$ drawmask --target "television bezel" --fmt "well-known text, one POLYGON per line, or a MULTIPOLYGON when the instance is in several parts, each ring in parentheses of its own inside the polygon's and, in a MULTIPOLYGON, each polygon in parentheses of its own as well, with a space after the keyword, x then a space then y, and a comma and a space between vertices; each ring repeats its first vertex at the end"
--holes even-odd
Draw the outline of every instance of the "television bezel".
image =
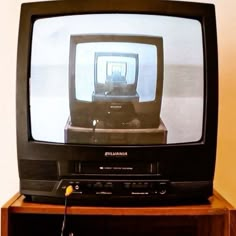
POLYGON ((83 161, 102 160, 112 159, 114 161, 120 161, 120 157, 124 161, 143 161, 144 156, 146 160, 159 160, 163 161, 163 167, 169 165, 168 173, 178 179, 185 179, 187 175, 189 179, 212 179, 214 174, 214 167, 216 154, 217 132, 218 96, 218 69, 215 9, 213 4, 185 2, 146 0, 132 0, 128 1, 124 0, 102 0, 98 2, 94 0, 79 1, 69 0, 64 1, 57 1, 26 3, 22 4, 21 11, 18 43, 17 66, 16 107, 17 117, 17 147, 18 159, 45 160, 79 160, 83 161), (33 24, 37 19, 56 16, 80 14, 111 14, 115 13, 163 15, 194 19, 198 20, 202 26, 204 58, 204 114, 202 138, 199 142, 162 145, 117 146, 75 145, 34 141, 31 134, 29 96, 29 88, 31 49, 31 43, 33 24), (109 155, 104 155, 109 152, 125 153, 128 154, 123 156, 109 155))

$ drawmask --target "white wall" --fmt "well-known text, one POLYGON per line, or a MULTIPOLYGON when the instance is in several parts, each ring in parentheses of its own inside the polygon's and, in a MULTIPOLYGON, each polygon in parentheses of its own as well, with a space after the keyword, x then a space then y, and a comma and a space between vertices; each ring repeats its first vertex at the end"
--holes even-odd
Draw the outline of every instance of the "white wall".
POLYGON ((2 9, 0 16, 0 122, 0 129, 1 133, 0 138, 0 148, 1 152, 0 159, 0 186, 2 186, 0 193, 0 206, 14 193, 18 192, 18 185, 16 155, 16 145, 15 122, 15 79, 16 57, 18 26, 19 10, 17 1, 11 0, 9 1, 1 1, 2 9))
MULTIPOLYGON (((220 106, 219 125, 218 150, 216 171, 215 184, 216 189, 221 193, 231 202, 236 206, 236 174, 235 170, 236 162, 236 109, 236 71, 235 67, 236 51, 236 16, 235 12, 236 4, 235 0, 214 0, 205 2, 216 3, 217 14, 218 30, 219 56, 220 74, 220 106)), ((19 13, 21 0, 1 0, 0 29, 0 120, 0 132, 1 130, 0 141, 1 152, 0 159, 0 205, 3 205, 12 195, 18 191, 18 178, 16 152, 15 111, 15 84, 16 56, 18 27, 19 13)))
POLYGON ((27 1, 15 0, 1 0, 0 29, 0 133, 1 131, 0 140, 0 148, 1 152, 0 157, 0 207, 14 194, 19 190, 18 173, 16 151, 16 145, 15 98, 16 62, 17 40, 20 9, 20 4, 27 1))
POLYGON ((11 196, 18 191, 18 177, 16 157, 16 145, 15 122, 15 78, 16 58, 17 36, 17 28, 19 12, 17 2, 13 0, 1 1, 2 10, 0 16, 0 129, 1 133, 0 138, 0 148, 1 152, 0 157, 0 184, 1 188, 0 193, 0 207, 11 196))
MULTIPOLYGON (((219 112, 218 135, 217 157, 215 179, 214 181, 216 190, 222 194, 228 201, 236 207, 236 173, 235 169, 236 163, 236 94, 236 69, 235 65, 236 55, 236 16, 235 12, 236 2, 235 0, 228 0, 224 1, 220 0, 211 0, 206 2, 215 3, 216 8, 218 39, 219 70, 219 112)), ((197 0, 195 1, 202 2, 201 0, 197 0)))

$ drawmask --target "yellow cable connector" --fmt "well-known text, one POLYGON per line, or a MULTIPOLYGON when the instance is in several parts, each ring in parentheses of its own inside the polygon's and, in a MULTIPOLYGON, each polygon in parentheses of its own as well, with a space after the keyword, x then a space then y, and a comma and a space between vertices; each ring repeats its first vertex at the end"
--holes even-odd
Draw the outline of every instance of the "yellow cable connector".
POLYGON ((68 197, 70 194, 71 196, 72 191, 73 193, 73 188, 70 184, 69 187, 68 185, 65 192, 65 196, 68 197))

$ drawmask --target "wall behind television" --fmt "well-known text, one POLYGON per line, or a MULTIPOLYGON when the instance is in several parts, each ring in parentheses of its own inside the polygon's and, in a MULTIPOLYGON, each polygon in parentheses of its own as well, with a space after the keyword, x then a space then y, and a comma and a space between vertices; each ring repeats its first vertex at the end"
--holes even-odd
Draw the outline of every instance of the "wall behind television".
POLYGON ((19 187, 17 162, 16 161, 16 146, 15 101, 16 59, 17 45, 18 29, 20 10, 20 4, 26 1, 18 0, 1 0, 0 29, 0 129, 1 133, 0 138, 0 151, 1 149, 0 158, 0 207, 14 194, 18 191, 19 187))
POLYGON ((214 3, 216 7, 217 26, 218 36, 219 73, 219 112, 218 135, 217 159, 214 185, 216 190, 222 194, 228 201, 236 207, 236 170, 235 172, 236 160, 236 119, 236 69, 235 65, 236 51, 236 16, 235 14, 236 0, 225 0, 227 1, 216 0, 206 1, 194 0, 198 2, 205 2, 214 3))
MULTIPOLYGON (((234 10, 236 7, 236 0, 221 1, 221 0, 204 1, 204 2, 215 3, 217 11, 218 34, 219 56, 220 92, 219 121, 219 128, 217 162, 215 180, 215 188, 227 199, 236 206, 236 171, 235 173, 236 159, 235 157, 236 153, 236 112, 235 108, 236 92, 236 69, 235 65, 236 51, 236 16, 234 10)), ((16 58, 18 27, 20 4, 28 1, 18 0, 1 0, 1 7, 2 11, 0 15, 0 71, 0 131, 1 129, 0 142, 1 151, 0 158, 0 206, 11 196, 18 191, 18 176, 16 152, 15 97, 15 80, 16 58)))

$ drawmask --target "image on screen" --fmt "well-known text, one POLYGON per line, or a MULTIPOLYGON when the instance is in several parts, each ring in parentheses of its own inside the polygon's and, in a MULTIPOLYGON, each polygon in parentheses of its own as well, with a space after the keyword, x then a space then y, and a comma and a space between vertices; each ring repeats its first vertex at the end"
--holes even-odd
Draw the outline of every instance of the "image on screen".
POLYGON ((95 80, 93 96, 93 101, 97 101, 103 97, 104 94, 106 100, 109 96, 111 99, 111 101, 122 99, 122 97, 136 95, 136 88, 138 76, 138 67, 139 69, 138 60, 138 54, 119 53, 109 52, 99 52, 95 54, 95 67, 94 72, 95 80))
MULTIPOLYGON (((160 120, 167 134, 165 144, 196 142, 202 139, 204 104, 204 65, 202 31, 200 21, 184 18, 152 15, 126 14, 89 14, 85 15, 64 16, 47 18, 36 20, 33 26, 29 90, 31 133, 34 140, 47 142, 62 143, 67 142, 65 138, 65 127, 71 115, 69 94, 70 40, 73 35, 116 35, 158 37, 163 38, 163 89, 161 101, 160 120)), ((134 109, 132 115, 130 133, 135 132, 140 127, 140 121, 135 118, 135 104, 146 104, 156 101, 156 92, 158 88, 158 48, 154 45, 135 42, 104 42, 85 42, 77 44, 75 50, 75 61, 74 82, 75 100, 84 104, 101 103, 108 101, 118 103, 117 107, 121 105, 125 112, 134 109)), ((99 119, 91 119, 92 127, 86 130, 94 134, 99 127, 99 119)), ((92 144, 95 139, 93 134, 91 139, 73 141, 72 143, 92 144)), ((162 144, 159 139, 152 138, 149 144, 162 144)), ((113 139, 113 144, 120 144, 119 137, 113 139)), ((138 140, 138 144, 148 144, 147 140, 138 140)), ((153 132, 153 130, 142 130, 137 132, 153 132)), ((123 144, 136 144, 135 140, 123 144)), ((112 117, 119 117, 121 112, 112 117)))
POLYGON ((140 102, 151 101, 155 100, 157 77, 157 48, 153 45, 136 43, 112 42, 96 42, 92 43, 78 43, 76 47, 75 87, 76 93, 76 99, 83 101, 91 102, 95 97, 90 95, 97 95, 97 98, 103 99, 102 94, 110 95, 115 95, 117 96, 112 98, 117 100, 122 99, 121 95, 133 95, 137 93, 140 95, 140 102))

